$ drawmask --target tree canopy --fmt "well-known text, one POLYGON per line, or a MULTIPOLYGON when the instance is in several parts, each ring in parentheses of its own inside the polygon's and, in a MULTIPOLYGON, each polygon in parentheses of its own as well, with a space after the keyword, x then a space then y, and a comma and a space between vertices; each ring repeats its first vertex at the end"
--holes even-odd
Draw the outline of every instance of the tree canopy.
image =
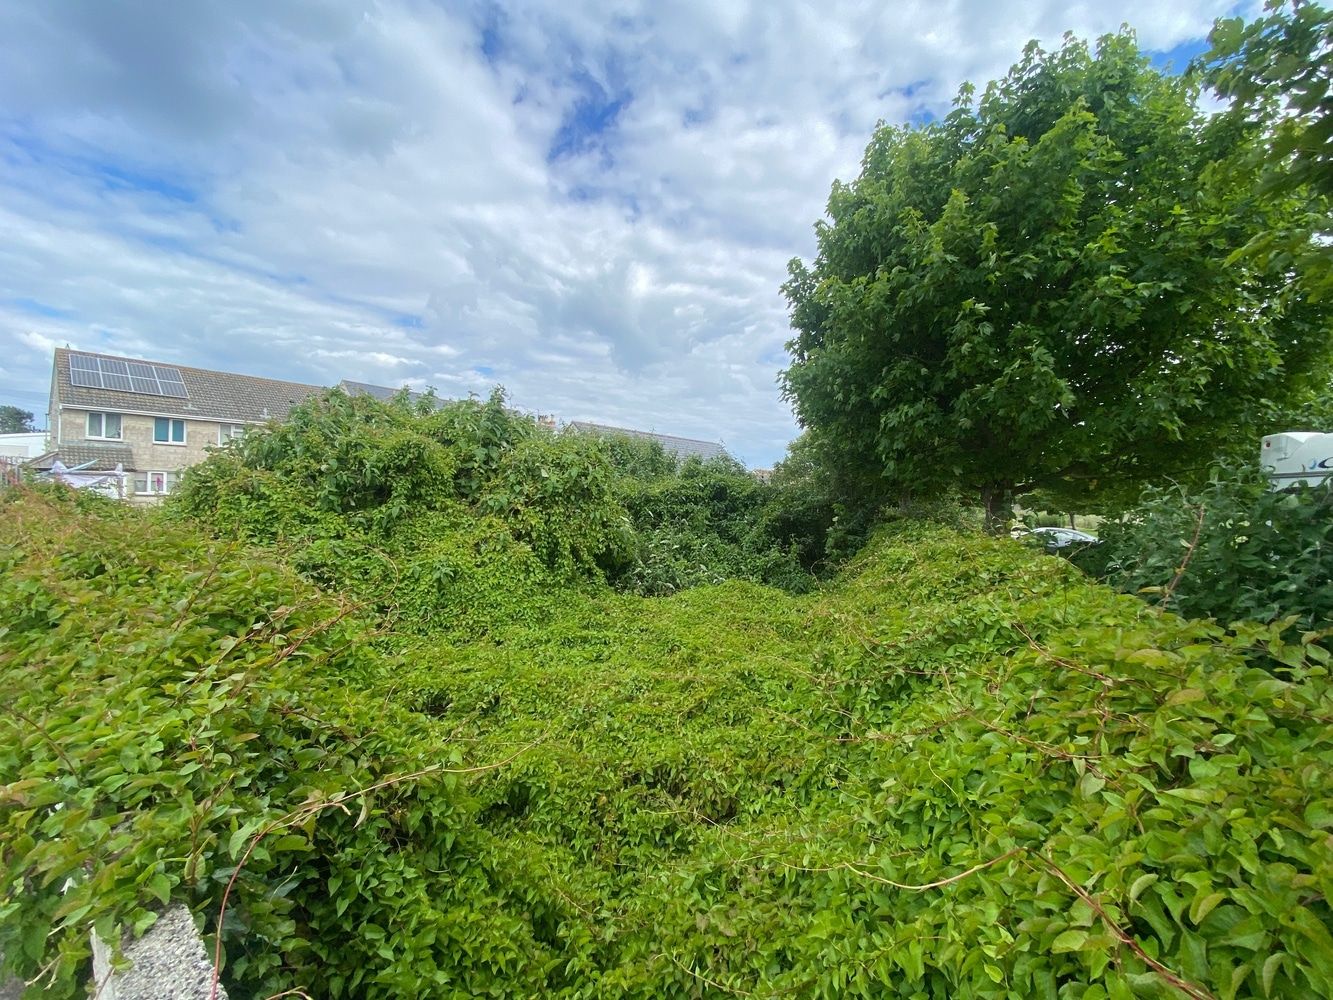
POLYGON ((1333 9, 1300 0, 1268 0, 1266 15, 1246 25, 1239 17, 1219 20, 1210 36, 1212 48, 1203 58, 1208 80, 1219 95, 1233 102, 1229 113, 1262 122, 1278 107, 1283 111, 1261 149, 1271 171, 1269 182, 1290 189, 1309 184, 1325 196, 1333 196, 1333 59, 1333 9))
POLYGON ((1010 493, 1040 486, 1095 496, 1204 463, 1218 440, 1257 434, 1264 406, 1309 388, 1328 362, 1329 313, 1300 292, 1296 261, 1269 256, 1231 260, 1233 252, 1264 231, 1315 232, 1318 202, 1304 189, 1260 189, 1244 155, 1264 138, 1266 124, 1253 117, 1209 116, 1198 110, 1199 79, 1167 76, 1151 67, 1127 29, 1092 46, 1071 37, 1054 53, 1032 43, 1006 77, 989 85, 978 102, 966 87, 948 118, 919 128, 880 126, 870 141, 855 181, 834 183, 812 266, 794 259, 785 288, 795 332, 783 386, 801 421, 840 464, 874 479, 886 495, 959 486, 979 493, 993 514, 1010 493))
MULTIPOLYGON (((1219 20, 1210 36, 1212 48, 1201 60, 1201 69, 1218 96, 1231 102, 1227 115, 1250 122, 1274 121, 1263 142, 1254 147, 1247 167, 1258 168, 1263 188, 1288 192, 1306 186, 1326 198, 1333 198, 1333 41, 1333 10, 1300 0, 1268 0, 1266 15, 1246 25, 1239 17, 1219 20)), ((1238 251, 1237 256, 1275 256, 1281 259, 1304 258, 1307 292, 1320 298, 1333 295, 1333 228, 1325 211, 1321 239, 1312 244, 1303 232, 1275 231, 1261 234, 1238 251)))
POLYGON ((35 430, 33 423, 33 413, 12 405, 0 405, 0 433, 15 433, 30 432, 35 430))

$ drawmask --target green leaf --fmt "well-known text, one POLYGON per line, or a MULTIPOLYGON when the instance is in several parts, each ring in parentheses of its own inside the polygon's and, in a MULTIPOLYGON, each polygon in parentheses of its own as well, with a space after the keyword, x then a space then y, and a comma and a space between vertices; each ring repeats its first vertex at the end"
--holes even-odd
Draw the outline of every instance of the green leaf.
POLYGON ((1142 875, 1135 879, 1130 888, 1129 893, 1130 902, 1136 900, 1146 888, 1158 881, 1159 875, 1150 873, 1142 875))
POLYGON ((1052 943, 1051 950, 1056 953, 1060 953, 1077 951, 1083 948, 1089 937, 1088 931, 1076 929, 1069 929, 1058 935, 1052 943))
POLYGON ((1200 892, 1195 897, 1190 909, 1189 917, 1192 923, 1199 925, 1217 905, 1227 899, 1224 892, 1214 892, 1206 894, 1200 892))
POLYGON ((1276 976, 1287 956, 1285 952, 1278 951, 1269 956, 1264 962, 1261 968, 1261 980, 1264 997, 1272 996, 1272 989, 1276 976))
POLYGON ((166 874, 159 872, 151 877, 146 884, 147 889, 165 906, 170 900, 172 887, 172 883, 166 874))

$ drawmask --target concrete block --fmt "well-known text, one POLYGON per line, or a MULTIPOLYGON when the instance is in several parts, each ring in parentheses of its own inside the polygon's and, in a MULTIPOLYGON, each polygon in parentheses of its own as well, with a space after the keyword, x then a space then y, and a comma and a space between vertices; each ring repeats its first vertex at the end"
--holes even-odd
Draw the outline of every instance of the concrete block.
MULTIPOLYGON (((189 911, 184 906, 172 906, 140 939, 123 941, 123 953, 132 966, 122 971, 112 973, 110 964, 114 949, 93 936, 93 967, 95 983, 101 985, 97 1000, 209 1000, 213 969, 210 955, 197 931, 189 911)), ((219 983, 217 1000, 226 1000, 227 994, 219 983)))

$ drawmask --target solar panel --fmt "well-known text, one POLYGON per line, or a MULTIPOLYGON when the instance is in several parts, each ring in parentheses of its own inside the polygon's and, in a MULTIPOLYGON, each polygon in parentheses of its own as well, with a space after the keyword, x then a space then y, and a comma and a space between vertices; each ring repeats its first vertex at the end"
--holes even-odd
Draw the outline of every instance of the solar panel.
POLYGON ((79 354, 70 354, 70 380, 72 385, 151 395, 187 398, 188 394, 181 374, 178 369, 116 359, 79 354))
POLYGON ((188 395, 181 375, 177 369, 154 366, 154 370, 163 394, 183 398, 188 395))
POLYGON ((103 388, 119 391, 130 392, 135 391, 132 383, 128 375, 115 374, 103 371, 102 376, 103 388))
POLYGON ((152 367, 159 381, 165 381, 184 382, 178 369, 157 366, 152 367))

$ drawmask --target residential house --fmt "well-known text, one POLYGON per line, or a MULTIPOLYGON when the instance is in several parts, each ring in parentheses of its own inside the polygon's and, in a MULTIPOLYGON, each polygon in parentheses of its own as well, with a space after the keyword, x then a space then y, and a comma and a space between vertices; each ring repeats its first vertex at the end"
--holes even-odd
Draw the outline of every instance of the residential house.
POLYGON ((655 441, 679 461, 692 457, 696 457, 703 461, 728 456, 725 447, 720 443, 616 427, 587 421, 571 421, 565 426, 576 432, 604 436, 616 436, 621 435, 637 439, 655 441))
POLYGON ((57 348, 54 357, 48 417, 50 451, 27 464, 38 470, 49 469, 58 461, 67 468, 99 472, 124 471, 125 496, 136 502, 153 502, 172 491, 184 469, 206 458, 208 448, 220 446, 244 433, 245 428, 284 418, 294 405, 325 390, 317 386, 57 348))

